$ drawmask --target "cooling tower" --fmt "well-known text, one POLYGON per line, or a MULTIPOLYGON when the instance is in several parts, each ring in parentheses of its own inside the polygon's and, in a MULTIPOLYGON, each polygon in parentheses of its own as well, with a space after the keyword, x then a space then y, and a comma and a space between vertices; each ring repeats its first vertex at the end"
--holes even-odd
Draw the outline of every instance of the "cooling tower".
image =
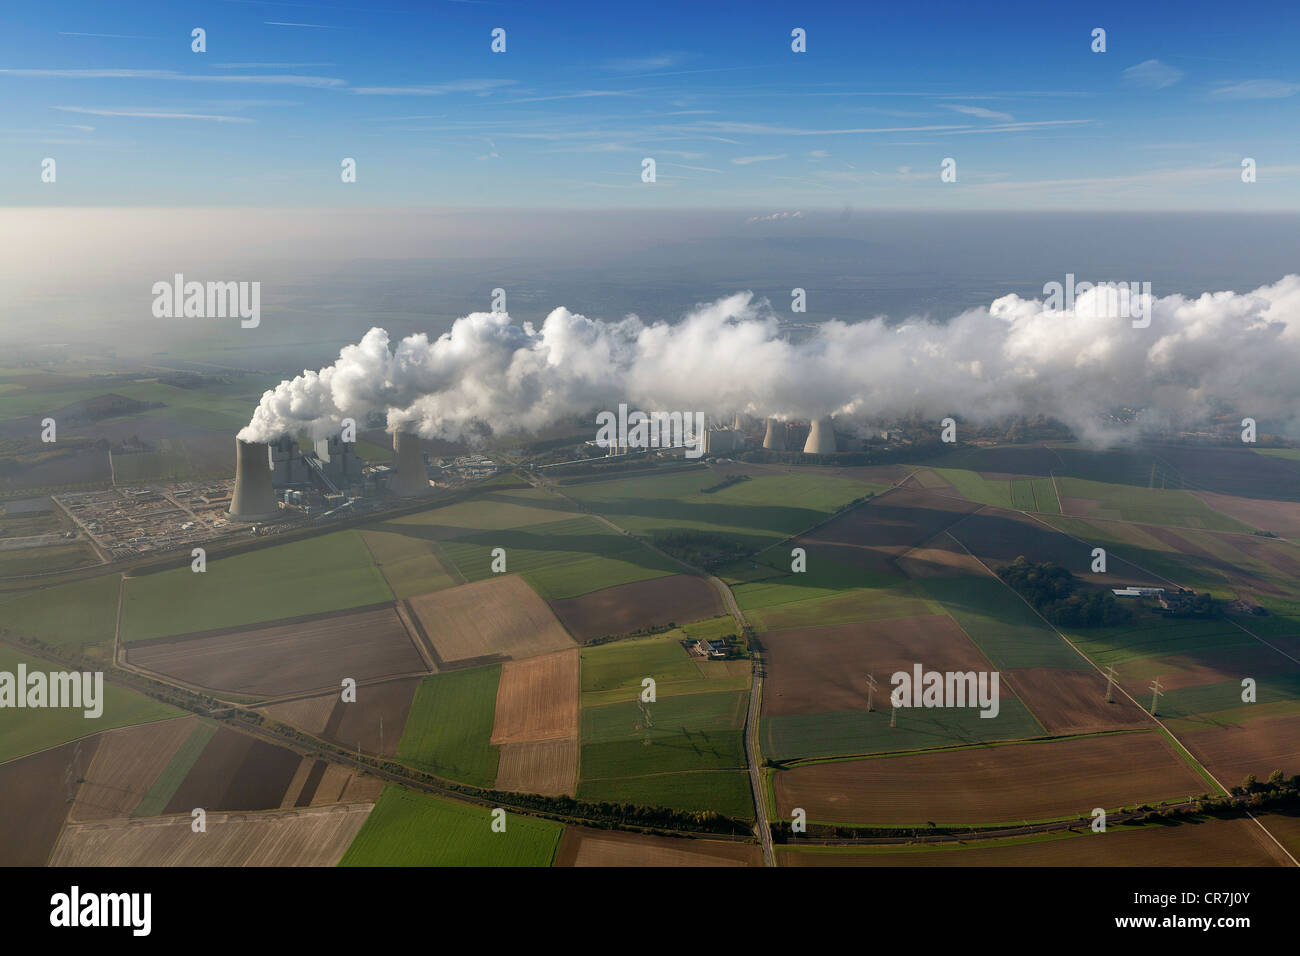
POLYGON ((268 445, 263 443, 247 443, 237 439, 237 459, 235 483, 228 515, 234 520, 249 522, 264 521, 278 518, 280 514, 273 489, 268 445))
POLYGON ((429 483, 419 436, 412 432, 396 431, 393 438, 395 475, 390 486, 390 492, 400 497, 414 497, 429 494, 431 490, 429 483))
POLYGON ((828 416, 813 420, 803 450, 804 454, 833 454, 837 451, 832 419, 828 416))
POLYGON ((763 449, 785 451, 785 424, 769 417, 766 422, 766 432, 763 441, 763 449))

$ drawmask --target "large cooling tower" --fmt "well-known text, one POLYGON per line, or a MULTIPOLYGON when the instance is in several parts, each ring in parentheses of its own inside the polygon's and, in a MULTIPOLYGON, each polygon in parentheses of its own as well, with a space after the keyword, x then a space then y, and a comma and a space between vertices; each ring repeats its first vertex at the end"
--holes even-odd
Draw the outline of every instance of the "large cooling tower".
POLYGON ((836 452, 836 441, 832 421, 829 416, 813 420, 803 450, 804 454, 832 454, 836 452))
POLYGON ((396 431, 393 438, 395 475, 390 486, 391 492, 400 497, 414 497, 427 494, 431 491, 418 434, 402 431, 396 431))
POLYGON ((281 516, 273 490, 268 445, 263 443, 247 443, 237 439, 237 460, 235 484, 229 511, 230 518, 239 521, 252 522, 269 520, 281 516))
POLYGON ((785 424, 769 417, 766 422, 766 430, 763 442, 763 449, 785 451, 785 424))

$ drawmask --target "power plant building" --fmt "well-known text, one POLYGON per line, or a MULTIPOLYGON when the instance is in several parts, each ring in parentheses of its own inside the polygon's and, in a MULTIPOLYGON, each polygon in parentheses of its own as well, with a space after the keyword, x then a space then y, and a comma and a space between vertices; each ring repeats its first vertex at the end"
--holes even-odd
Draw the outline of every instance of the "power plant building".
POLYGON ((834 454, 837 449, 833 423, 830 416, 813 419, 809 433, 803 448, 804 454, 834 454))
POLYGON ((432 490, 429 480, 420 438, 416 433, 398 430, 394 432, 393 440, 394 454, 393 464, 395 473, 390 484, 390 492, 400 497, 415 497, 429 494, 432 490))
POLYGON ((235 482, 228 514, 232 520, 244 522, 265 521, 280 517, 281 513, 274 494, 270 453, 270 446, 260 443, 248 443, 237 439, 237 458, 235 482))
POLYGON ((362 479, 362 464, 355 451, 355 443, 345 442, 338 436, 331 436, 326 438, 318 439, 315 443, 316 456, 324 473, 337 485, 346 486, 362 479))
POLYGON ((786 450, 786 424, 773 418, 768 418, 766 422, 766 429, 762 447, 767 450, 782 451, 786 450))
POLYGON ((273 485, 282 487, 311 484, 311 472, 304 459, 296 440, 289 436, 283 436, 270 444, 269 451, 273 485))

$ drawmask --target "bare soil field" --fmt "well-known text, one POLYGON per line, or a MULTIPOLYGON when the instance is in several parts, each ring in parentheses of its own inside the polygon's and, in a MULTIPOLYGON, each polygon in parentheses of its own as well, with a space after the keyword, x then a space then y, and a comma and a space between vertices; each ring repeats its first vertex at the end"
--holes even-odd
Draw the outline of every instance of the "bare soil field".
POLYGON ((1227 786, 1239 786, 1249 773, 1264 781, 1273 770, 1281 769, 1286 777, 1300 773, 1300 714, 1253 720, 1245 723, 1181 734, 1179 739, 1210 771, 1227 786))
POLYGON ((346 676, 361 681, 392 675, 429 671, 393 607, 388 606, 352 614, 331 614, 292 624, 261 626, 210 636, 173 638, 130 644, 126 649, 128 663, 203 688, 259 696, 275 696, 338 688, 346 676))
POLYGON ((3 800, 3 811, 0 815, 0 866, 44 866, 54 847, 69 810, 70 800, 77 788, 76 782, 86 771, 93 759, 100 737, 94 736, 0 764, 0 794, 3 800))
POLYGON ((339 694, 332 693, 324 695, 304 698, 265 706, 259 709, 268 716, 274 719, 301 729, 314 735, 319 735, 324 729, 339 699, 339 694))
MULTIPOLYGON (((995 669, 951 617, 945 614, 877 622, 773 631, 762 636, 768 664, 763 696, 763 717, 862 710, 865 702, 864 680, 867 674, 876 675, 879 706, 887 706, 890 674, 900 670, 911 672, 914 663, 921 662, 928 671, 990 671, 995 669)), ((1009 696, 1011 690, 1003 685, 999 692, 1009 696)))
POLYGON ((207 833, 193 834, 189 814, 113 823, 85 823, 66 828, 49 862, 54 866, 335 866, 360 829, 374 804, 364 803, 263 813, 209 813, 207 833))
POLYGON ((1083 816, 1098 806, 1109 808, 1175 799, 1204 792, 1207 783, 1155 733, 1135 733, 1101 737, 1085 737, 1047 742, 973 747, 961 750, 800 766, 774 775, 774 788, 779 814, 793 807, 805 807, 809 820, 879 825, 984 824, 1083 816))
POLYGON ((733 842, 667 837, 617 831, 609 831, 571 826, 565 829, 555 860, 554 866, 700 867, 705 866, 762 866, 761 849, 754 845, 733 842))
POLYGON ((1116 691, 1113 704, 1106 701, 1107 679, 1092 669, 1072 669, 1037 667, 1012 669, 1003 673, 1004 678, 1049 733, 1059 735, 1086 733, 1108 730, 1146 728, 1151 726, 1151 721, 1132 702, 1116 691))
POLYGON ((1216 534, 1215 537, 1228 543, 1234 548, 1270 567, 1293 580, 1300 578, 1300 551, 1293 546, 1275 539, 1250 535, 1238 535, 1216 534))
POLYGON ((362 776, 350 768, 320 760, 304 757, 281 802, 281 809, 348 803, 375 802, 383 789, 383 782, 378 778, 368 775, 362 776))
POLYGON ((555 795, 575 795, 579 746, 577 735, 567 738, 502 744, 500 751, 495 787, 499 790, 555 795))
POLYGON ((394 756, 421 678, 410 678, 359 687, 355 703, 344 703, 337 695, 328 721, 319 736, 354 749, 359 745, 362 751, 394 756))
POLYGON ((1210 492, 1194 491, 1190 492, 1216 511, 1256 528, 1273 532, 1285 538, 1300 537, 1300 502, 1247 498, 1210 492))
POLYGON ((518 575, 508 574, 410 599, 409 603, 437 653, 440 667, 446 663, 496 657, 520 659, 574 647, 572 641, 545 601, 518 575))
POLYGON ((988 574, 986 569, 948 534, 944 532, 908 552, 896 561, 898 568, 909 577, 915 578, 988 574))
POLYGON ((1108 556, 1106 573, 1091 573, 1092 545, 1077 540, 1034 519, 1016 512, 989 507, 964 521, 950 533, 971 552, 994 569, 1012 562, 1021 554, 1034 563, 1050 561, 1093 583, 1116 587, 1132 584, 1164 584, 1157 579, 1115 555, 1108 556))
POLYGON ((197 724, 197 717, 187 716, 111 730, 100 735, 98 750, 86 773, 70 814, 70 820, 80 822, 110 819, 129 816, 197 724))
POLYGON ((1270 866, 1291 864, 1266 835, 1248 818, 1134 828, 1110 828, 1104 836, 1087 832, 1074 837, 1021 844, 983 847, 973 844, 953 849, 883 852, 778 852, 779 866, 853 866, 916 867, 939 866, 1021 866, 1044 867, 1085 866, 1147 867, 1152 866, 1270 866))
POLYGON ((551 605, 556 615, 576 640, 583 642, 608 635, 621 635, 646 627, 672 623, 677 625, 719 616, 725 612, 720 595, 708 581, 700 577, 678 574, 607 588, 570 599, 552 601, 551 605))
POLYGON ((580 692, 579 667, 579 651, 574 648, 521 661, 511 661, 503 664, 497 694, 494 724, 490 743, 494 745, 574 737, 578 732, 578 707, 580 692))
POLYGON ((798 543, 814 553, 839 562, 872 570, 892 570, 892 561, 911 548, 920 545, 979 508, 980 504, 909 487, 895 488, 878 496, 865 506, 853 509, 832 520, 811 534, 800 538, 798 543))
POLYGON ((164 810, 166 814, 189 813, 195 808, 224 811, 246 811, 278 808, 301 760, 299 755, 286 749, 222 727, 208 743, 189 773, 179 786, 164 810))

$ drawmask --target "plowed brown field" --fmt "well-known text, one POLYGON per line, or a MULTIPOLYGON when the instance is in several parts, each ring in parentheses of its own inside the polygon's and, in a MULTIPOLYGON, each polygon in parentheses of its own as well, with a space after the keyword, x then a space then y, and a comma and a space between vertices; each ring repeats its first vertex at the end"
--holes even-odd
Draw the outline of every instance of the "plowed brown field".
POLYGON ((197 718, 189 716, 107 731, 100 736, 100 744, 78 793, 69 818, 77 822, 111 819, 129 816, 196 725, 197 718))
POLYGON ((497 693, 495 717, 491 744, 503 744, 573 737, 578 733, 579 671, 579 651, 575 648, 521 661, 510 661, 503 665, 497 693))
POLYGON ((705 866, 762 866, 761 851, 757 846, 731 842, 665 837, 625 832, 597 830, 566 826, 557 854, 554 866, 700 867, 705 866))
POLYGON ((777 807, 804 807, 810 820, 880 825, 987 824, 1085 816, 1095 807, 1107 808, 1177 799, 1204 792, 1208 784, 1155 733, 1134 733, 1109 736, 1076 738, 1046 742, 968 748, 953 751, 800 766, 773 776, 777 807))
POLYGON ((574 647, 572 641, 545 601, 518 575, 509 574, 413 598, 410 604, 430 638, 442 663, 494 656, 520 659, 574 647))
POLYGON ((573 736, 568 738, 503 744, 500 750, 496 786, 498 790, 555 795, 575 795, 578 757, 578 737, 573 736))
POLYGON ((1106 702, 1107 679, 1092 669, 1069 669, 1039 667, 1015 669, 1005 672, 1005 679, 1049 733, 1062 735, 1110 730, 1151 727, 1153 723, 1132 702, 1117 690, 1112 694, 1114 703, 1106 702))
POLYGON ((602 636, 627 634, 645 627, 688 623, 718 616, 725 613, 720 596, 712 584, 703 578, 690 575, 672 575, 603 589, 571 599, 552 601, 550 607, 578 641, 588 641, 602 636))

